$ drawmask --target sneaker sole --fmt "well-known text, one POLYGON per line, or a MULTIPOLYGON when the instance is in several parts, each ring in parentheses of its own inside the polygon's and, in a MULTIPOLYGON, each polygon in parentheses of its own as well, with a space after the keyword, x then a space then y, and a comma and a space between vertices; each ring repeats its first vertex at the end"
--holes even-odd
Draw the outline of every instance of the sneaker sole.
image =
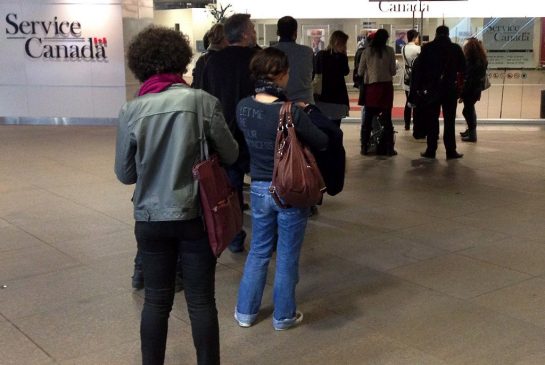
POLYGON ((251 327, 252 324, 251 323, 247 323, 239 321, 235 312, 234 317, 234 318, 240 327, 245 328, 247 328, 251 327))
POLYGON ((296 319, 293 323, 293 324, 285 328, 279 328, 275 327, 273 328, 277 331, 282 331, 290 329, 296 326, 302 322, 303 318, 303 313, 301 312, 297 312, 296 319))

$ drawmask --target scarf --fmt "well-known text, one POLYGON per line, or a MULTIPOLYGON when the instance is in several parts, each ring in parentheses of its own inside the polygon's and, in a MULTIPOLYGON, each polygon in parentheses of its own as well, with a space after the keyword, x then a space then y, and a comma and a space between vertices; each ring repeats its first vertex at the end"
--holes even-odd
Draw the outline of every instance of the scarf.
POLYGON ((150 93, 158 93, 165 90, 173 84, 179 83, 188 85, 181 76, 177 74, 167 73, 157 74, 147 79, 141 86, 137 95, 140 96, 150 93))
POLYGON ((263 93, 277 97, 280 101, 287 101, 287 97, 285 95, 284 90, 280 87, 276 85, 271 81, 260 79, 255 82, 255 94, 263 93))

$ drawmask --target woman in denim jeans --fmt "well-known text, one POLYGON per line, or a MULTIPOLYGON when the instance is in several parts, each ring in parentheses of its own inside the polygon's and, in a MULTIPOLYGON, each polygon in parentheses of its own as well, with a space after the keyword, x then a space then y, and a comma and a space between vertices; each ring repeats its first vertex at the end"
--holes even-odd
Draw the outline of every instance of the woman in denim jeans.
POLYGON ((145 297, 140 326, 142 361, 144 365, 164 364, 169 316, 174 299, 177 262, 180 256, 187 304, 198 365, 216 365, 220 363, 218 319, 214 292, 216 259, 209 245, 201 216, 197 182, 192 175, 192 167, 200 158, 200 131, 198 118, 202 116, 205 134, 210 148, 217 152, 223 164, 231 164, 237 159, 238 147, 224 119, 219 101, 203 91, 190 88, 181 77, 193 54, 185 36, 175 30, 151 26, 139 33, 129 46, 127 57, 129 68, 142 83, 137 97, 124 105, 120 112, 116 146, 115 173, 123 184, 136 184, 133 196, 136 241, 142 257, 145 297))
MULTIPOLYGON (((276 330, 288 329, 302 320, 302 313, 297 311, 295 300, 295 288, 298 281, 298 266, 301 247, 309 214, 309 208, 292 208, 283 209, 277 206, 269 192, 274 166, 275 140, 280 109, 285 98, 283 92, 288 80, 288 58, 282 51, 275 48, 268 48, 257 53, 250 64, 250 70, 256 82, 255 96, 248 97, 240 101, 237 107, 237 122, 249 147, 251 184, 250 190, 252 219, 252 235, 251 244, 239 290, 238 300, 234 315, 240 327, 250 327, 255 321, 258 314, 265 285, 268 265, 276 245, 276 269, 273 293, 274 300, 273 325, 276 330)), ((314 150, 323 150, 327 147, 328 139, 326 135, 314 126, 303 110, 295 105, 292 110, 295 129, 299 139, 314 150)))

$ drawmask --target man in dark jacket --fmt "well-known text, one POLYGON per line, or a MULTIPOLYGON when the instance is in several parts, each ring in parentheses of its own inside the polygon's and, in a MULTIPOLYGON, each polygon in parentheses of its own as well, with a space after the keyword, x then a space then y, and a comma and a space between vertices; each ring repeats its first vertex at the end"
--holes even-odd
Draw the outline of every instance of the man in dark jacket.
POLYGON ((452 42, 449 37, 449 27, 442 25, 437 28, 435 39, 431 42, 423 46, 418 59, 418 66, 413 75, 417 97, 418 108, 422 107, 422 118, 428 129, 427 138, 427 150, 421 154, 422 157, 435 159, 439 132, 439 117, 442 109, 444 120, 443 142, 445 146, 447 159, 457 159, 463 156, 456 151, 455 128, 456 109, 463 75, 465 67, 465 60, 463 52, 460 46, 452 42))
MULTIPOLYGON (((249 171, 249 158, 248 149, 243 135, 236 123, 236 106, 241 99, 254 93, 254 84, 250 78, 249 64, 256 51, 256 33, 249 14, 235 14, 228 18, 224 25, 224 30, 229 46, 213 54, 209 59, 203 70, 202 89, 217 97, 220 101, 226 121, 235 139, 239 145, 239 156, 237 161, 226 169, 232 184, 238 190, 242 210, 243 198, 242 193, 244 174, 249 171)), ((243 229, 233 241, 229 247, 232 252, 243 252, 246 234, 243 229)))

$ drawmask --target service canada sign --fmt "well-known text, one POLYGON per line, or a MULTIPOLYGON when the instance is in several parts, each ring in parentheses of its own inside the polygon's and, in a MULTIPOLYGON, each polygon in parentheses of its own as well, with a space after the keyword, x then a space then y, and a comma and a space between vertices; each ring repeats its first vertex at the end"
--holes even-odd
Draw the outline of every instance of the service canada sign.
POLYGON ((11 12, 6 15, 5 20, 5 34, 8 41, 22 41, 22 51, 29 57, 33 59, 77 61, 108 61, 107 50, 108 42, 107 37, 94 35, 86 35, 84 32, 84 26, 78 20, 70 19, 63 19, 57 16, 50 19, 41 19, 37 20, 21 18, 16 12, 11 12))

